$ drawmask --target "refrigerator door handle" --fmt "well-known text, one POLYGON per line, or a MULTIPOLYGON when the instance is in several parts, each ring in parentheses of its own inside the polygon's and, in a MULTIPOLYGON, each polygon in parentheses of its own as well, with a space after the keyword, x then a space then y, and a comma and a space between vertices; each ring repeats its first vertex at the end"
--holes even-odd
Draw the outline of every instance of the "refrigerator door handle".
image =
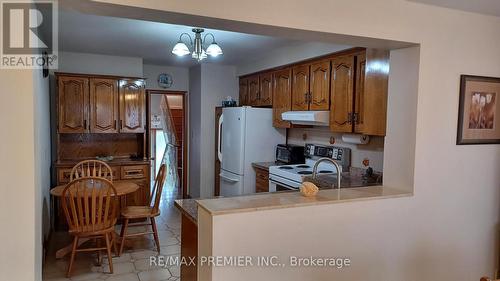
POLYGON ((222 133, 223 115, 221 114, 219 118, 218 125, 218 137, 217 152, 219 161, 222 162, 221 142, 222 133))
POLYGON ((224 175, 225 174, 221 173, 219 175, 222 179, 227 181, 230 182, 237 182, 240 180, 236 179, 233 179, 224 175))

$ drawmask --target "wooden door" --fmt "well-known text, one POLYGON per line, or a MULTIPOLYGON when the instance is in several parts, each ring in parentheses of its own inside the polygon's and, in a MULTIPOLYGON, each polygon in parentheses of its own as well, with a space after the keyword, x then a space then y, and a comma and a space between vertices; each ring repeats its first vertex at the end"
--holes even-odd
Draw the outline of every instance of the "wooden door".
POLYGON ((365 51, 361 53, 356 55, 356 76, 354 102, 354 132, 359 133, 363 133, 364 127, 364 108, 365 100, 364 102, 365 97, 364 95, 365 91, 364 87, 365 83, 366 59, 365 51))
POLYGON ((310 68, 310 92, 309 96, 310 106, 309 110, 329 110, 330 106, 330 61, 322 61, 312 64, 310 68))
POLYGON ((272 106, 272 101, 273 103, 272 97, 273 97, 272 93, 273 83, 272 78, 272 74, 273 73, 270 72, 259 75, 259 94, 258 105, 261 106, 272 106))
POLYGON ((344 56, 336 58, 332 61, 332 70, 333 68, 332 76, 331 99, 330 122, 330 129, 335 132, 352 132, 352 125, 351 118, 353 109, 354 63, 354 56, 350 55, 351 56, 344 56))
POLYGON ((243 106, 248 105, 248 79, 244 78, 240 78, 239 83, 239 102, 240 106, 243 106))
POLYGON ((257 75, 253 75, 255 76, 248 77, 248 105, 253 106, 258 106, 259 104, 259 76, 257 75))
POLYGON ((283 121, 281 117, 282 112, 291 111, 291 94, 292 76, 291 69, 290 68, 281 70, 274 73, 273 78, 273 126, 279 128, 290 128, 291 124, 287 121, 283 121))
POLYGON ((218 158, 218 148, 219 142, 218 144, 219 128, 218 123, 219 119, 222 114, 222 107, 216 107, 215 110, 215 145, 214 150, 215 156, 214 171, 214 196, 219 196, 220 194, 220 177, 221 163, 218 158))
POLYGON ((66 76, 59 76, 58 79, 58 129, 59 133, 83 133, 88 131, 89 125, 89 115, 88 111, 89 97, 89 81, 87 78, 66 76))
POLYGON ((93 133, 117 133, 118 131, 119 106, 118 97, 117 80, 110 79, 90 78, 90 131, 93 133))
POLYGON ((302 65, 296 66, 292 69, 292 110, 298 111, 309 110, 309 103, 308 99, 309 89, 309 73, 310 69, 309 65, 302 65))
POLYGON ((125 133, 143 133, 145 130, 146 122, 144 80, 139 80, 127 79, 125 80, 120 80, 119 90, 120 100, 120 132, 125 133))

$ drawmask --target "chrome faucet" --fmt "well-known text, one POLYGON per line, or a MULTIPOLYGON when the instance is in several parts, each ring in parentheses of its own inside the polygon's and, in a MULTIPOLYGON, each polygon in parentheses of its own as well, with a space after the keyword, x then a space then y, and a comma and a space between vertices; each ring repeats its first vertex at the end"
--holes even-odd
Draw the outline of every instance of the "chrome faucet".
POLYGON ((312 177, 313 181, 316 177, 317 173, 317 169, 320 163, 326 161, 330 162, 336 167, 337 171, 337 185, 340 190, 341 177, 342 169, 340 165, 335 161, 333 159, 324 157, 317 160, 313 168, 312 177))

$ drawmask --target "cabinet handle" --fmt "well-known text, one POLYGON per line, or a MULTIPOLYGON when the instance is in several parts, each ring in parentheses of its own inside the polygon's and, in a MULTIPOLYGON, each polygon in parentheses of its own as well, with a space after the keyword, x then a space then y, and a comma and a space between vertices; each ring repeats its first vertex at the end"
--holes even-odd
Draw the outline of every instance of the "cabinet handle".
POLYGON ((355 113, 351 114, 353 115, 353 120, 355 124, 359 124, 360 122, 359 117, 359 113, 355 113))
POLYGON ((352 118, 353 120, 352 116, 352 113, 350 112, 347 113, 347 118, 348 124, 352 124, 352 118))
POLYGON ((114 120, 114 128, 117 129, 117 120, 114 120))
POLYGON ((85 130, 87 129, 87 121, 85 118, 84 123, 83 125, 85 130))
POLYGON ((305 102, 308 103, 309 103, 308 98, 308 93, 306 93, 308 92, 304 93, 305 98, 305 102))
POLYGON ((123 120, 120 120, 120 129, 123 129, 123 120))

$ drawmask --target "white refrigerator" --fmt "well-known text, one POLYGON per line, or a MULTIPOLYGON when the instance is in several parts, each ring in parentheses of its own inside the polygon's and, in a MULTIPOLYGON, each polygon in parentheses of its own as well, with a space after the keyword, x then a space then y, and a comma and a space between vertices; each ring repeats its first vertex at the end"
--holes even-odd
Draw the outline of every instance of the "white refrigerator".
POLYGON ((285 129, 278 129, 273 127, 273 118, 272 109, 266 108, 238 107, 223 108, 222 114, 219 120, 218 153, 219 160, 221 161, 220 184, 220 196, 234 196, 255 193, 255 172, 252 166, 252 162, 262 162, 275 161, 275 153, 276 145, 282 143, 286 143, 286 134, 285 129))

